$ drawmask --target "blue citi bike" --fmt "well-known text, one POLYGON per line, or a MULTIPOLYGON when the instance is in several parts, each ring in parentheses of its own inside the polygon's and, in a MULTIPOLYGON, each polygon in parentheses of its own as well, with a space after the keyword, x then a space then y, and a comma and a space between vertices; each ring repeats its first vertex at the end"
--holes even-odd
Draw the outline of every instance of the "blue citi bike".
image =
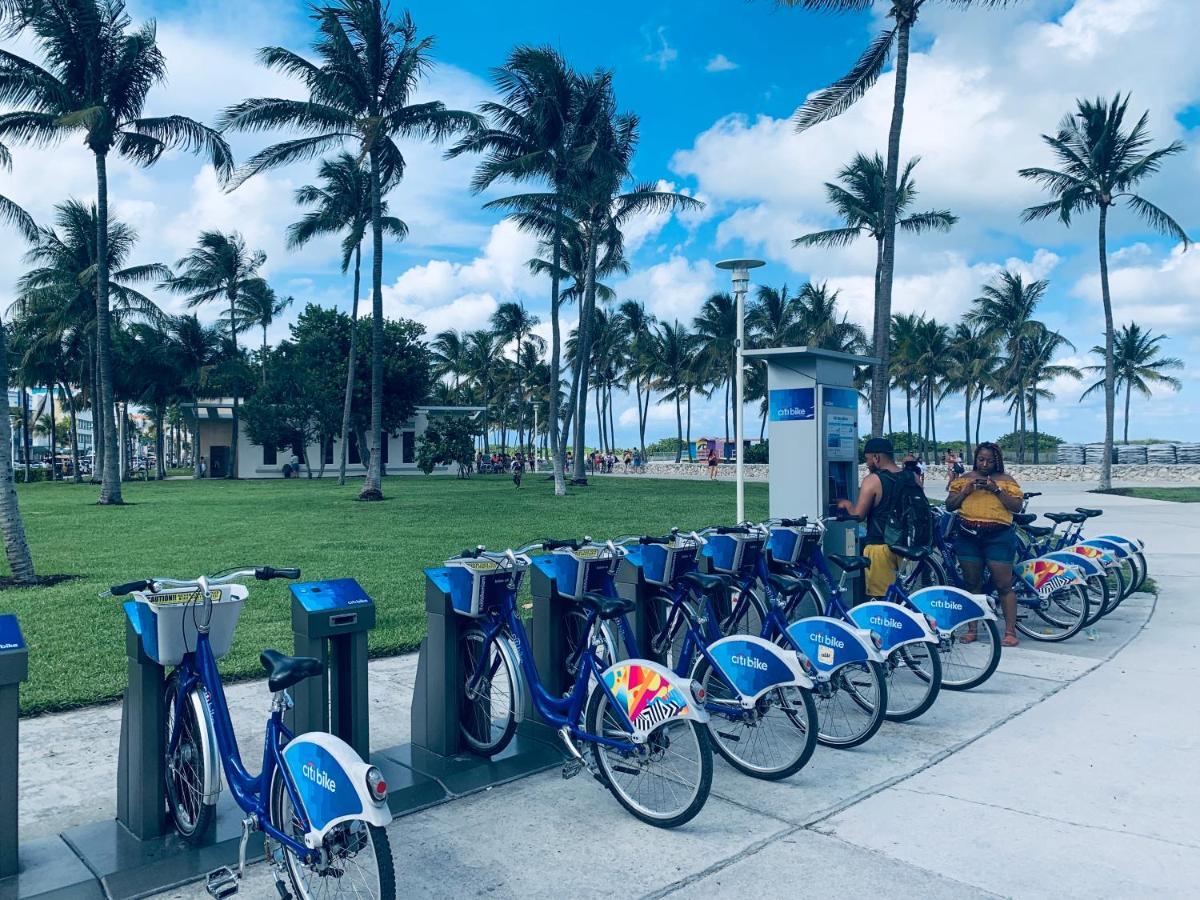
POLYGON ((214 821, 223 772, 234 800, 244 813, 237 873, 225 866, 208 874, 207 891, 216 898, 237 893, 251 832, 263 832, 266 858, 274 869, 280 897, 315 898, 350 896, 394 900, 396 894, 394 866, 385 826, 391 821, 384 776, 335 735, 315 732, 294 736, 282 720, 291 703, 287 688, 324 671, 320 661, 264 649, 260 657, 272 696, 260 773, 251 775, 242 762, 216 660, 230 648, 237 617, 249 591, 238 580, 298 579, 299 569, 256 567, 187 580, 156 578, 116 585, 100 596, 134 596, 124 606, 148 656, 165 666, 173 666, 164 693, 166 732, 166 805, 175 828, 186 842, 199 843, 214 821))
MULTIPOLYGON (((704 535, 727 531, 720 528, 686 534, 677 531, 665 536, 627 536, 600 543, 590 540, 553 542, 559 546, 545 559, 548 571, 558 556, 558 593, 568 600, 578 596, 575 583, 611 598, 617 597, 614 573, 623 560, 640 570, 647 583, 656 589, 641 613, 647 617, 650 647, 678 676, 691 678, 704 689, 710 741, 725 760, 741 773, 768 781, 792 776, 808 763, 816 746, 817 714, 811 691, 813 686, 800 657, 754 635, 723 636, 720 629, 718 608, 728 608, 729 577, 695 571, 696 550, 709 548, 704 535)), ((590 647, 597 645, 607 659, 619 658, 622 647, 627 657, 636 658, 643 654, 627 614, 589 624, 586 609, 576 603, 564 615, 567 650, 563 664, 572 678, 590 647)))
MULTIPOLYGON (((562 697, 553 695, 542 683, 518 608, 518 592, 531 560, 527 552, 548 547, 544 540, 514 551, 490 552, 480 546, 445 561, 443 568, 426 570, 429 577, 451 596, 456 611, 476 621, 460 633, 462 718, 460 726, 463 739, 476 754, 493 755, 510 743, 521 715, 522 696, 529 695, 539 717, 556 729, 570 756, 562 774, 569 779, 587 767, 627 811, 648 824, 668 829, 688 822, 705 806, 711 787, 713 760, 705 724, 708 720, 702 687, 647 659, 606 662, 591 646, 580 661, 572 684, 562 697)), ((611 620, 633 610, 633 602, 586 591, 580 598, 589 631, 597 620, 611 620)))

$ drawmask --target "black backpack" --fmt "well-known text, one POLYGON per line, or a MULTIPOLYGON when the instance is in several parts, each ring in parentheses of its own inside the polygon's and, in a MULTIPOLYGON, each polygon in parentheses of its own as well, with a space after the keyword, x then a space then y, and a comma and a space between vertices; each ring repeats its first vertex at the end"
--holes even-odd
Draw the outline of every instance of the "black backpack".
POLYGON ((920 547, 931 546, 933 539, 933 514, 923 489, 917 482, 914 473, 906 469, 895 473, 881 471, 877 474, 882 479, 886 477, 891 487, 890 491, 885 491, 885 509, 881 510, 884 524, 884 541, 889 545, 920 547))

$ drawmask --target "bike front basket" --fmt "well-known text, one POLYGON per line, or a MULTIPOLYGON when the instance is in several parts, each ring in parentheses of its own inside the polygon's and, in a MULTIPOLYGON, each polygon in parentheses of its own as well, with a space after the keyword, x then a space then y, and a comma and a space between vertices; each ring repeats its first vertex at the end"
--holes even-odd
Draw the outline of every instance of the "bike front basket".
MULTIPOLYGON (((137 592, 124 605, 127 616, 140 637, 146 656, 163 666, 178 666, 186 655, 197 650, 198 624, 203 615, 204 603, 199 589, 166 589, 157 593, 137 592)), ((224 585, 208 589, 212 602, 212 617, 210 622, 209 639, 214 657, 221 658, 230 650, 237 621, 248 592, 244 585, 224 585)))
POLYGON ((814 526, 771 526, 767 547, 773 560, 788 565, 794 565, 807 558, 813 549, 821 543, 821 530, 814 526))
POLYGON ((712 569, 717 572, 727 574, 745 574, 754 570, 767 538, 761 533, 709 534, 702 554, 709 558, 712 569))
POLYGON ((701 542, 690 535, 679 534, 671 544, 648 544, 631 547, 627 554, 627 558, 642 569, 645 580, 650 583, 661 586, 671 586, 675 579, 695 569, 701 542))
POLYGON ((565 547, 554 550, 551 555, 555 560, 555 585, 559 594, 570 599, 577 599, 589 591, 604 592, 607 585, 607 579, 615 570, 615 566, 625 554, 623 548, 617 547, 615 555, 606 545, 591 544, 576 548, 565 547))
POLYGON ((455 612, 469 617, 480 617, 487 609, 499 607, 508 590, 519 591, 526 570, 532 561, 527 555, 517 555, 515 570, 511 563, 481 556, 477 558, 466 557, 446 560, 445 567, 449 580, 451 600, 455 612))

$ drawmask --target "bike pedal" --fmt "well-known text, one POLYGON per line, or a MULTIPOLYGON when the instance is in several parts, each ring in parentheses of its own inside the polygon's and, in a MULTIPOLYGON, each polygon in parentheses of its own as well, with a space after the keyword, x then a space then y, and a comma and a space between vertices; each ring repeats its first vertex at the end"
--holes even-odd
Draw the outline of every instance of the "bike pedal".
POLYGON ((206 882, 206 891, 211 897, 220 899, 232 896, 238 893, 240 887, 237 876, 230 867, 226 866, 208 872, 206 882))
POLYGON ((293 896, 281 878, 277 878, 275 882, 275 886, 281 900, 293 900, 293 896))
POLYGON ((578 759, 571 759, 564 762, 562 769, 562 776, 563 780, 568 780, 576 776, 582 771, 584 764, 582 760, 578 759))

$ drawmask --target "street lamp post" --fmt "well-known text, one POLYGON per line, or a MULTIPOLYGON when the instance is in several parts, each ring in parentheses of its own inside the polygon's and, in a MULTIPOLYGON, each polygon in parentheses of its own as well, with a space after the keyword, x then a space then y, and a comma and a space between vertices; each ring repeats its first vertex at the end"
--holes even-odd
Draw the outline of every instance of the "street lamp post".
POLYGON ((749 270, 763 266, 766 262, 756 259, 731 259, 718 262, 716 267, 732 272, 732 286, 736 304, 737 335, 735 345, 736 410, 735 423, 736 449, 736 514, 738 523, 745 521, 744 461, 743 419, 744 407, 744 363, 743 358, 745 338, 744 333, 744 299, 749 287, 749 270))

